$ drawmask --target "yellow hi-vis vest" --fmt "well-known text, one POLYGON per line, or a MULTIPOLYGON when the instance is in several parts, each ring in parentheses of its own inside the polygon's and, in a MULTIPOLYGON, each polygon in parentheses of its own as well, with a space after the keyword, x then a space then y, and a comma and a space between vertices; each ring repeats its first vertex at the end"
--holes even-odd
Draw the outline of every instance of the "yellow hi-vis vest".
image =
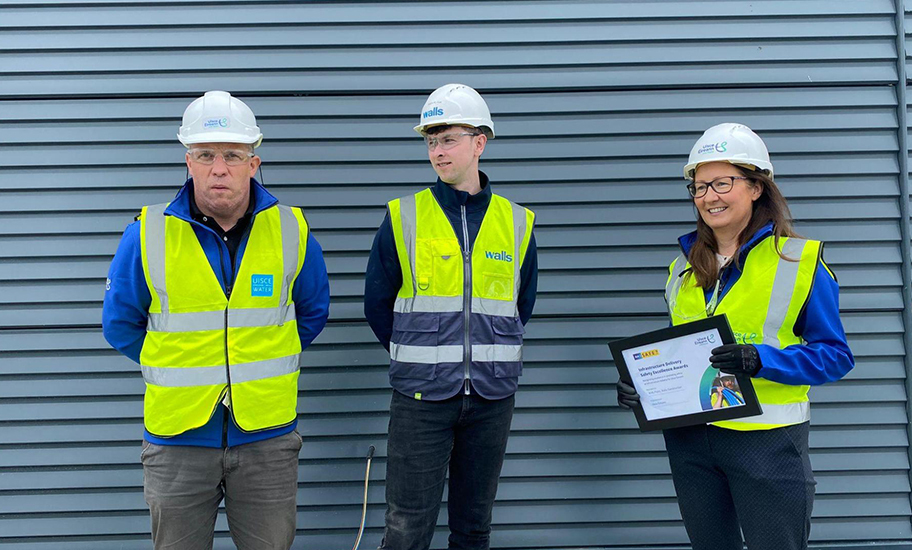
POLYGON ((401 392, 419 399, 437 400, 452 396, 465 379, 471 378, 477 391, 484 397, 495 399, 509 396, 515 391, 521 370, 523 329, 517 310, 521 269, 530 241, 535 213, 497 195, 492 196, 469 257, 465 257, 452 225, 429 188, 416 194, 391 201, 388 206, 402 277, 402 284, 394 304, 394 319, 391 343, 391 385, 401 392))
MULTIPOLYGON (((781 258, 776 251, 773 236, 769 236, 752 248, 743 263, 741 276, 719 302, 714 314, 726 313, 736 339, 739 344, 763 344, 783 349, 791 345, 803 345, 803 339, 794 333, 795 322, 808 301, 820 258, 822 246, 820 242, 795 238, 781 238, 779 242, 783 254, 792 261, 781 258)), ((752 382, 763 410, 762 415, 712 423, 716 426, 742 431, 764 430, 802 423, 810 420, 810 410, 807 385, 793 386, 755 377, 752 382)), ((670 274, 666 287, 666 299, 673 324, 677 325, 707 317, 704 289, 696 285, 696 278, 689 272, 690 264, 682 253, 669 267, 670 274)))
POLYGON ((236 424, 244 431, 257 431, 289 424, 296 419, 300 345, 291 288, 305 257, 308 227, 300 210, 278 205, 257 213, 252 220, 248 241, 228 298, 223 290, 190 223, 165 213, 166 204, 143 207, 141 215, 141 246, 143 271, 151 296, 148 324, 140 358, 145 383, 144 416, 145 428, 154 436, 171 437, 206 424, 225 395, 230 394, 230 409, 236 424))

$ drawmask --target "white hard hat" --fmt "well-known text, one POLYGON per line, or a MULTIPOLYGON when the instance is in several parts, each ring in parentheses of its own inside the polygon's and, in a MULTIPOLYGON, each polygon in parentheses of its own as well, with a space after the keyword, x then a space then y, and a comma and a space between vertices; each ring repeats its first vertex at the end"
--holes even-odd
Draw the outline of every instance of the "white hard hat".
POLYGON ((193 101, 185 110, 177 137, 184 146, 200 143, 239 143, 253 145, 254 148, 259 146, 263 138, 252 110, 242 101, 223 91, 209 91, 203 96, 193 101))
POLYGON ((693 179, 697 166, 704 163, 722 161, 762 171, 773 179, 773 167, 770 160, 768 149, 760 137, 745 125, 736 123, 723 123, 707 129, 693 147, 684 170, 685 179, 693 179))
POLYGON ((423 136, 429 127, 444 125, 462 125, 480 128, 490 138, 494 138, 494 127, 488 107, 484 100, 477 91, 470 87, 462 84, 447 84, 431 93, 421 111, 419 124, 413 129, 423 136))

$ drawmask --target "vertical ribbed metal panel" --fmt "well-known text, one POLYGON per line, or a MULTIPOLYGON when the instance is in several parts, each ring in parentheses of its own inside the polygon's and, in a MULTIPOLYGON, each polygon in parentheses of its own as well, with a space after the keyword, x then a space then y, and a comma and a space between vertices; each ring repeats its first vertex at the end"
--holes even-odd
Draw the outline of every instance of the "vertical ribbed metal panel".
MULTIPOLYGON (((559 0, 439 3, 158 2, 0 1, 0 548, 45 549, 148 548, 149 521, 142 496, 139 457, 143 384, 136 366, 108 348, 100 333, 100 310, 105 273, 122 231, 142 205, 168 200, 186 175, 175 133, 185 104, 208 89, 226 89, 248 101, 264 129, 265 183, 287 204, 303 205, 326 254, 333 294, 331 323, 304 357, 300 407, 301 452, 298 544, 300 548, 337 549, 351 544, 359 515, 364 453, 370 443, 378 447, 363 549, 377 546, 382 528, 388 358, 364 322, 360 306, 367 252, 388 200, 430 184, 434 178, 421 143, 410 129, 429 90, 451 81, 469 83, 486 95, 499 131, 482 163, 500 193, 537 211, 541 270, 539 302, 529 327, 525 369, 495 513, 493 546, 503 548, 687 546, 659 434, 639 434, 632 416, 617 408, 606 340, 665 326, 660 288, 678 236, 694 226, 680 171, 692 143, 710 124, 743 121, 765 137, 802 234, 827 241, 826 258, 840 278, 843 319, 859 364, 846 380, 813 390, 812 460, 819 480, 812 535, 816 545, 912 542, 903 287, 901 189, 897 85, 895 6, 888 0, 582 2, 559 0)), ((230 548, 224 518, 219 518, 216 548, 230 548)), ((445 510, 433 547, 445 547, 445 510)))

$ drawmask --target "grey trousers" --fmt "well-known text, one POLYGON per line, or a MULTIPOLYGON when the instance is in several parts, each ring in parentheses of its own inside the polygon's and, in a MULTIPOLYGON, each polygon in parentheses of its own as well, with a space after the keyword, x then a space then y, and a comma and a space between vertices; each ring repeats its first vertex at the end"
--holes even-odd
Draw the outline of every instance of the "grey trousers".
POLYGON ((144 478, 144 495, 151 512, 153 546, 157 550, 208 550, 212 548, 218 506, 224 497, 229 529, 232 539, 240 550, 288 550, 294 541, 296 526, 296 503, 299 453, 303 440, 295 430, 283 436, 224 449, 184 446, 165 446, 144 442, 141 456, 144 478))

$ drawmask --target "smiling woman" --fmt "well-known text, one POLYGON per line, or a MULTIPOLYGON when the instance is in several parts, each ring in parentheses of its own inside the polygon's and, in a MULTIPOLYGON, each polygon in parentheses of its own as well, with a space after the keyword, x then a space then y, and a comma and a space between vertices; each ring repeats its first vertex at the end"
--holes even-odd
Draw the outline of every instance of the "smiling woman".
MULTIPOLYGON (((773 169, 765 143, 745 125, 727 123, 712 127, 695 143, 684 171, 697 217, 696 230, 680 238, 681 253, 670 266, 665 296, 673 325, 725 313, 738 342, 712 349, 711 365, 726 374, 754 377, 753 384, 763 410, 762 415, 663 431, 679 505, 694 550, 742 550, 742 532, 751 550, 797 550, 807 548, 815 484, 808 453, 809 413, 808 386, 840 379, 855 365, 838 312, 838 284, 822 258, 822 243, 798 237, 793 230, 788 206, 773 179, 773 169)), ((639 398, 634 387, 618 382, 618 403, 626 409, 637 405, 639 398)), ((719 383, 713 407, 738 401, 733 388, 719 383)))

